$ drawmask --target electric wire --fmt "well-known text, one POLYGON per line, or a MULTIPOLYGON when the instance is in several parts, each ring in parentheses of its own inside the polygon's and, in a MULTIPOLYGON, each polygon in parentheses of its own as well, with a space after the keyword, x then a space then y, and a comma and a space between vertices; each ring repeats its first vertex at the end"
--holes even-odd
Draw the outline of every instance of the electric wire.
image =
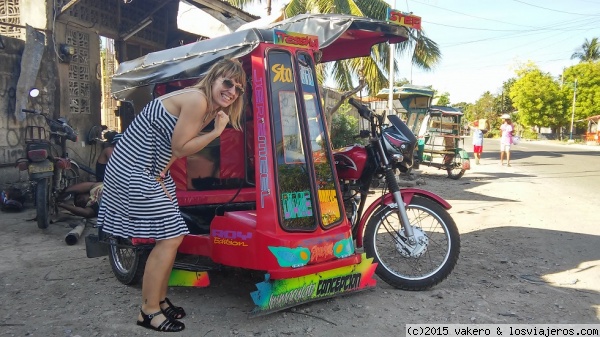
POLYGON ((574 15, 587 16, 600 16, 600 14, 590 14, 576 13, 558 10, 553 9, 536 5, 532 4, 519 0, 513 0, 513 1, 524 4, 530 6, 546 10, 551 11, 568 14, 574 15))

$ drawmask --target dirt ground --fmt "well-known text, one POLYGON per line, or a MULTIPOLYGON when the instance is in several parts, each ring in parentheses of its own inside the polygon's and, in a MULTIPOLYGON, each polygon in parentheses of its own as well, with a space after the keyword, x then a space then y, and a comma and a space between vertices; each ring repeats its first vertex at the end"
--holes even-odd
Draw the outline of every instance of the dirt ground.
MULTIPOLYGON (((438 193, 453 205, 451 212, 461 232, 462 246, 459 263, 449 278, 431 290, 419 292, 399 291, 380 281, 375 289, 355 294, 312 303, 258 318, 247 318, 253 303, 248 293, 255 290, 255 279, 244 273, 230 272, 211 276, 211 287, 202 289, 173 288, 169 297, 177 304, 186 308, 188 315, 184 320, 187 328, 180 336, 378 336, 403 335, 405 323, 600 323, 600 258, 597 221, 591 220, 577 226, 564 224, 565 214, 585 214, 589 203, 575 198, 551 198, 560 194, 561 187, 541 178, 533 182, 517 165, 502 170, 496 162, 483 162, 457 181, 447 179, 443 172, 430 168, 420 170, 426 184, 422 188, 438 193)), ((107 258, 87 259, 83 238, 74 246, 65 245, 64 238, 75 218, 53 224, 43 233, 31 220, 36 212, 30 208, 20 213, 0 213, 0 298, 3 304, 0 310, 0 336, 153 336, 163 335, 135 326, 135 320, 140 304, 140 288, 121 285, 113 276, 107 258)), ((94 230, 89 226, 84 234, 94 230)))

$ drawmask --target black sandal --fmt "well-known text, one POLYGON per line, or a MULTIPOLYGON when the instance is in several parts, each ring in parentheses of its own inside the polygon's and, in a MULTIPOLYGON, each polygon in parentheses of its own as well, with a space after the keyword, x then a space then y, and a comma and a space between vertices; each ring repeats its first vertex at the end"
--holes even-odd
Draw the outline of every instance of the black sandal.
POLYGON ((147 315, 141 310, 140 311, 143 321, 137 321, 137 325, 153 330, 163 332, 179 332, 185 329, 185 324, 179 321, 170 319, 167 316, 164 321, 160 323, 160 325, 156 327, 151 324, 151 320, 155 317, 161 314, 165 315, 160 311, 147 315))
POLYGON ((171 319, 180 319, 185 318, 186 314, 185 310, 181 307, 180 307, 173 305, 169 299, 165 297, 165 299, 164 300, 159 302, 159 305, 166 303, 168 307, 164 309, 161 306, 161 310, 163 314, 167 317, 171 319))

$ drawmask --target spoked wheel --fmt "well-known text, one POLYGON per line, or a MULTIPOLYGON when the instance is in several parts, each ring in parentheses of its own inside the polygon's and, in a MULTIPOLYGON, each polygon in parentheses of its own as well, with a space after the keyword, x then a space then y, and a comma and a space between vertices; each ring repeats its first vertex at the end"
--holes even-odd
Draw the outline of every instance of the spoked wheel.
POLYGON ((138 249, 132 245, 131 240, 122 238, 110 238, 109 260, 114 274, 121 283, 128 285, 134 285, 139 283, 142 279, 144 272, 146 261, 150 252, 143 249, 138 249))
POLYGON ((406 237, 404 229, 400 224, 397 208, 384 205, 379 208, 370 219, 367 225, 365 233, 365 250, 368 257, 373 257, 378 264, 376 274, 387 283, 397 288, 407 290, 422 290, 427 289, 443 281, 452 271, 458 260, 460 248, 460 237, 455 223, 445 209, 435 202, 426 198, 415 196, 406 208, 409 221, 413 226, 416 242, 411 244, 406 237))
POLYGON ((456 180, 460 179, 464 174, 466 170, 464 169, 463 168, 462 163, 459 156, 457 155, 452 155, 452 159, 448 160, 447 167, 448 178, 456 180))
POLYGON ((61 186, 62 188, 66 188, 76 184, 79 182, 79 173, 78 168, 74 166, 70 167, 72 168, 66 169, 62 172, 61 182, 61 186))

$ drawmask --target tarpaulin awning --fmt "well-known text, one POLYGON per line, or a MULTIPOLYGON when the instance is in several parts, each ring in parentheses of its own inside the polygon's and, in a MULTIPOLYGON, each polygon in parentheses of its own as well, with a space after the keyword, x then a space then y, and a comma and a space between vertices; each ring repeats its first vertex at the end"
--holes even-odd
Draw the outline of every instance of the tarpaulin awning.
POLYGON ((152 84, 201 77, 214 63, 223 58, 238 58, 248 54, 262 42, 273 43, 273 29, 319 36, 319 49, 323 52, 321 62, 364 56, 368 56, 373 45, 384 42, 397 43, 408 39, 407 28, 390 23, 363 17, 339 14, 303 14, 268 25, 265 29, 255 28, 244 30, 178 47, 148 54, 144 56, 121 64, 112 80, 112 93, 116 99, 138 102, 148 102, 152 97, 152 84))

